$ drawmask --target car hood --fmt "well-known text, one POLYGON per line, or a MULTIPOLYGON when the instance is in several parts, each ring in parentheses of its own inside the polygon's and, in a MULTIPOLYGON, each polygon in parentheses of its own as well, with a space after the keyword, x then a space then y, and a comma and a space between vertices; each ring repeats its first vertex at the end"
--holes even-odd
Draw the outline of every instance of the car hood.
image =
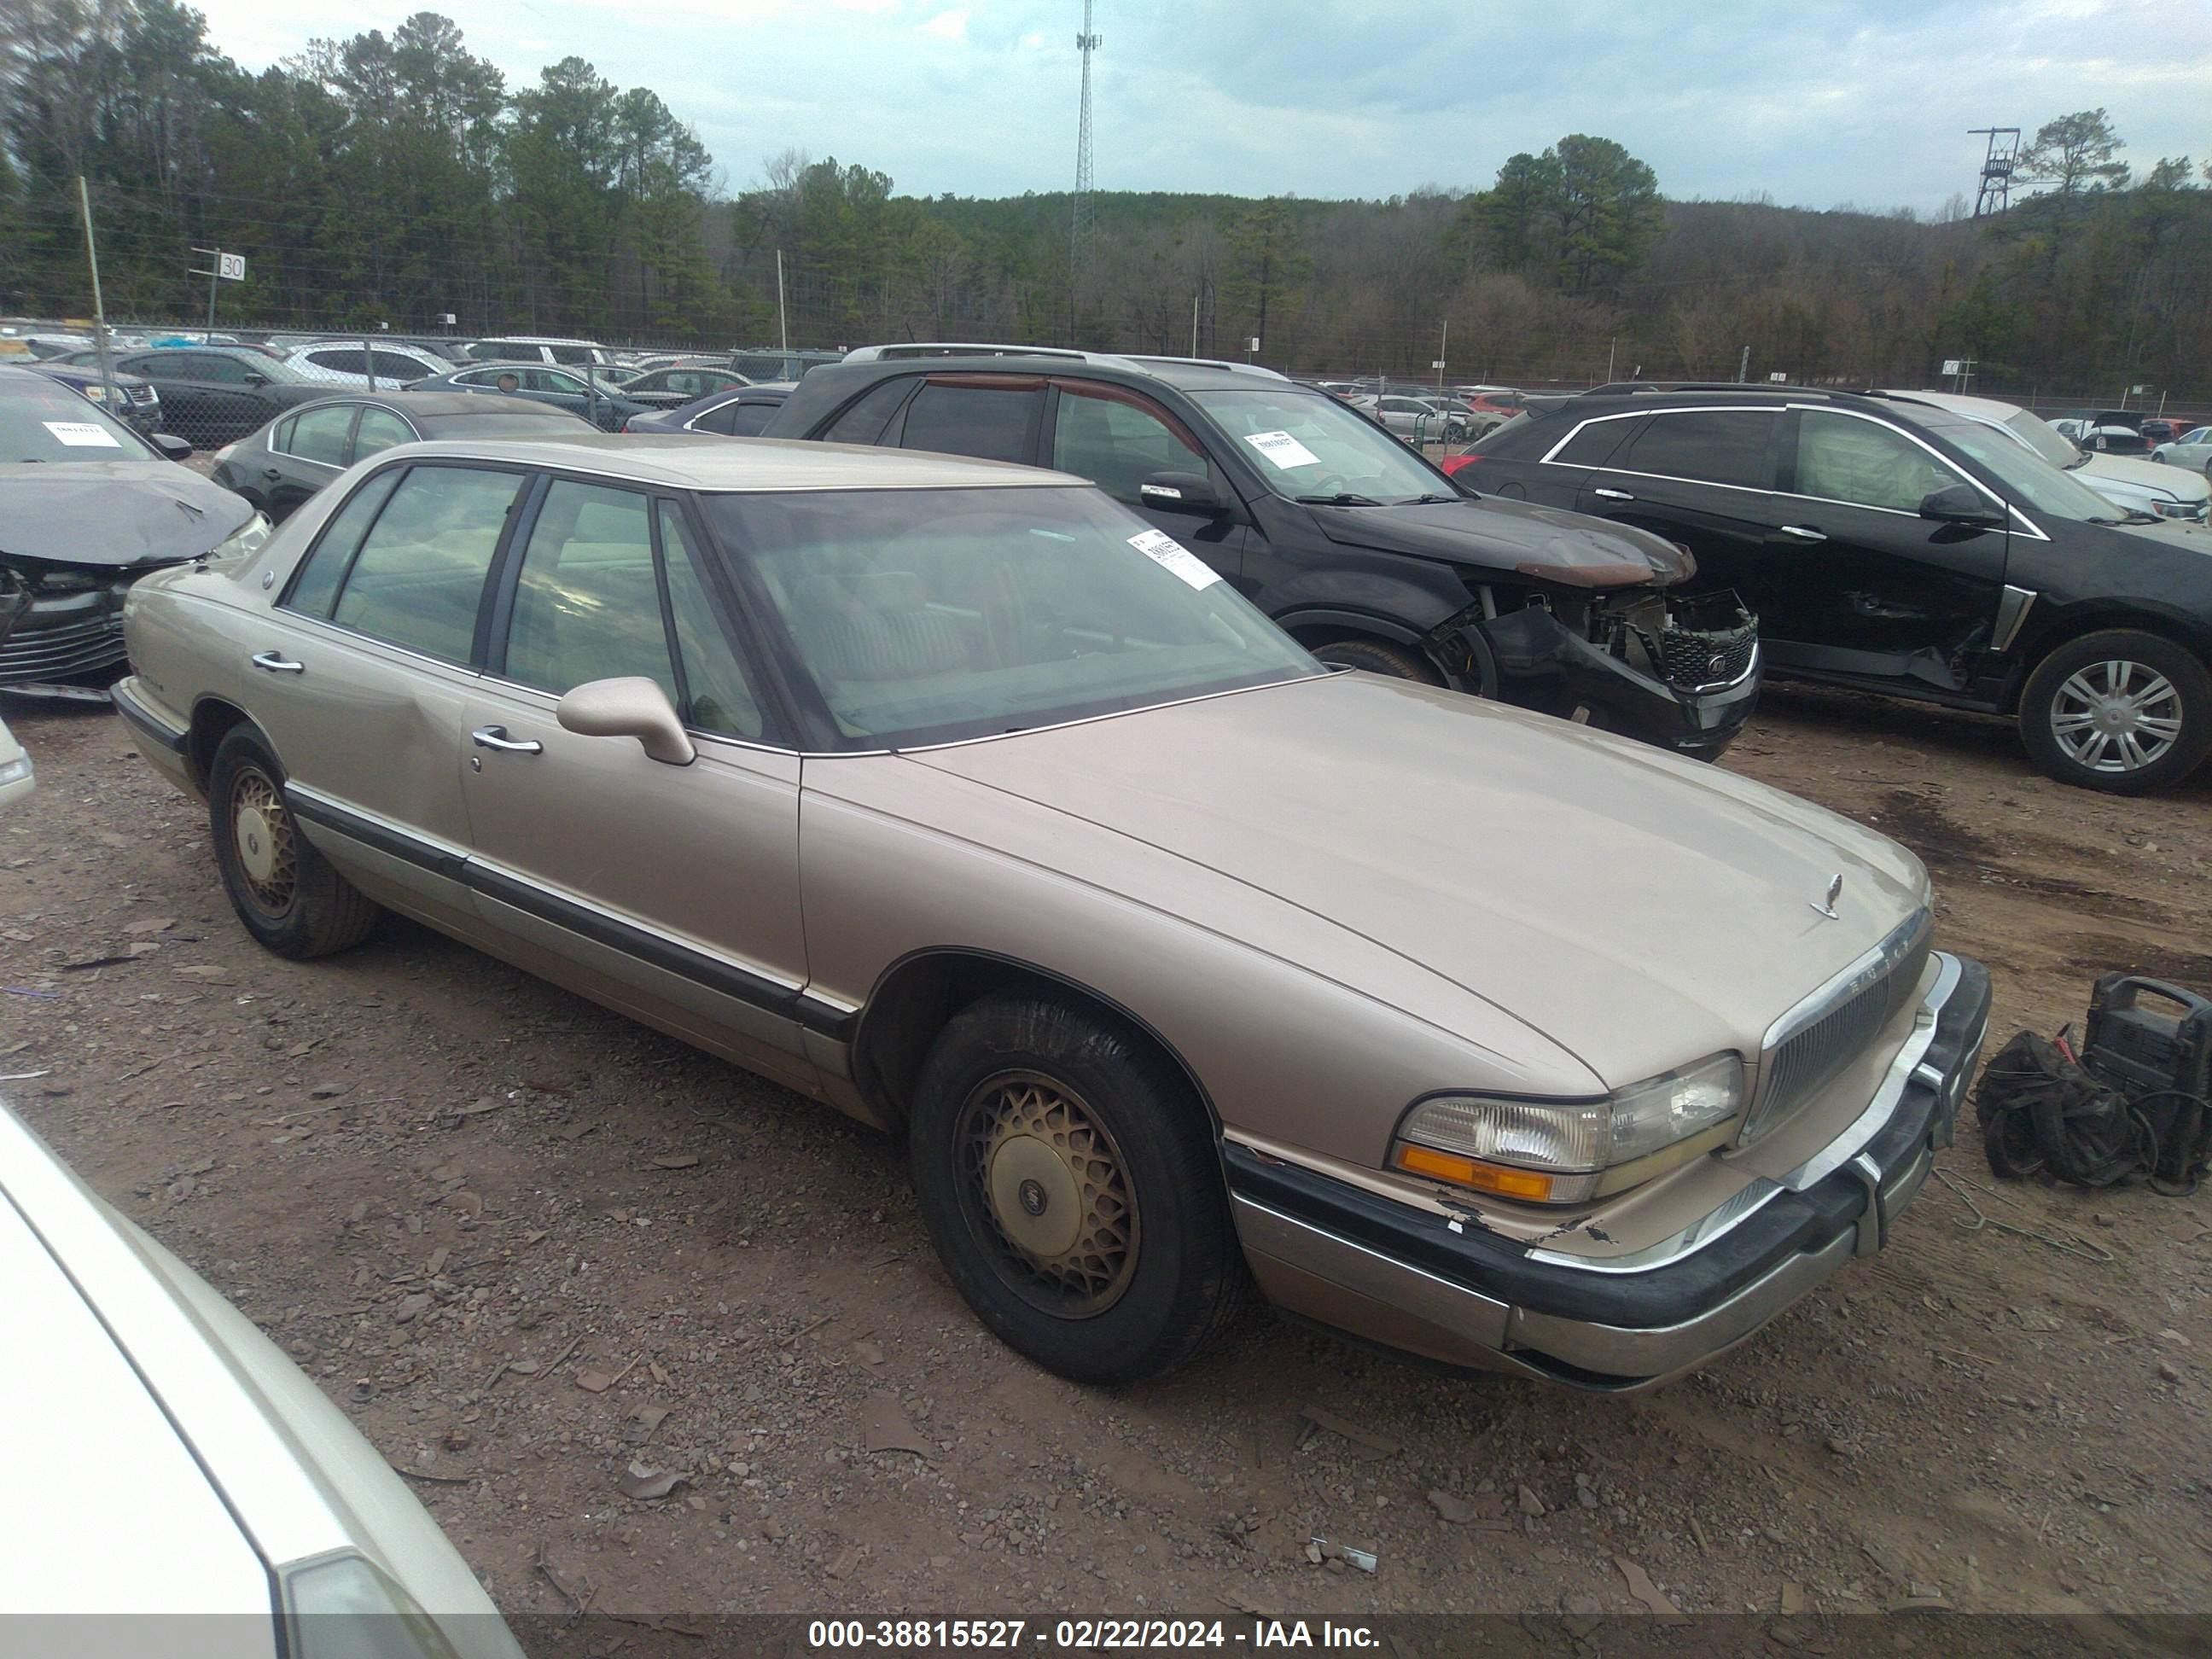
POLYGON ((1696 562, 1686 549, 1648 532, 1558 508, 1493 497, 1445 502, 1377 507, 1310 506, 1315 524, 1328 538, 1341 544, 1441 560, 1582 586, 1613 586, 1650 582, 1665 586, 1680 582, 1694 574, 1696 562))
POLYGON ((1925 874, 1912 854, 1866 827, 1748 780, 1559 720, 1432 689, 1353 672, 907 757, 1170 852, 1378 944, 1540 1030, 1613 1087, 1724 1047, 1754 1052, 1771 1021, 1882 939, 1919 907, 1925 874), (1832 921, 1818 908, 1837 874, 1844 878, 1832 921))
POLYGON ((255 509, 241 497, 183 466, 163 461, 121 460, 16 465, 0 475, 0 553, 66 563, 118 567, 185 560, 210 552, 252 518, 255 509))
POLYGON ((2212 484, 2201 474, 2185 467, 2126 457, 2092 453, 2082 465, 2074 470, 2074 476, 2094 489, 2098 480, 2106 479, 2163 493, 2182 501, 2203 501, 2212 495, 2212 484))

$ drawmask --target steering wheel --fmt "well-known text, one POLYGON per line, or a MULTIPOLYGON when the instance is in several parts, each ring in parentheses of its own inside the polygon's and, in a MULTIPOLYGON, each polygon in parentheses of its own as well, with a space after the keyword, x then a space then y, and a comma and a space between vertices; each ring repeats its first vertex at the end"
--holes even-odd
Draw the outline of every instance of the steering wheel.
POLYGON ((1322 477, 1316 481, 1312 493, 1322 495, 1356 493, 1352 491, 1348 478, 1340 473, 1332 473, 1322 477))

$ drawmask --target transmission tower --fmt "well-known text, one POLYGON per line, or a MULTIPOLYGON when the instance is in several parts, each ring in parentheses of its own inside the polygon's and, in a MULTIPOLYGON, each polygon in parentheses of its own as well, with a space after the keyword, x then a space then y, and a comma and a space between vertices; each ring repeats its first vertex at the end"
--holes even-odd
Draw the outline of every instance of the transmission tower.
POLYGON ((2003 212, 2008 206, 2009 185, 2019 156, 2021 130, 2018 128, 1969 129, 1970 135, 1987 135, 1988 143, 1972 217, 1980 219, 1993 212, 2003 212))
POLYGON ((1088 253, 1093 224, 1091 195, 1092 185, 1092 131, 1091 59, 1102 37, 1092 32, 1094 0, 1084 0, 1084 27, 1076 39, 1082 62, 1076 176, 1073 198, 1071 233, 1071 322, 1073 319, 1073 295, 1088 253))

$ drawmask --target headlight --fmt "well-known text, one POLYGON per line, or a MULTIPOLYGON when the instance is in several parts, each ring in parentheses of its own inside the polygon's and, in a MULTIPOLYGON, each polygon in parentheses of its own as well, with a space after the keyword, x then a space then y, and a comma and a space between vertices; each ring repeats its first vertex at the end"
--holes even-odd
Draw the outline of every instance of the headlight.
POLYGON ((365 1558, 349 1554, 325 1558, 285 1570, 282 1576, 283 1614, 290 1638, 285 1648, 293 1659, 454 1659, 453 1649, 439 1626, 404 1589, 365 1558))
POLYGON ((105 403, 107 399, 106 389, 104 385, 98 383, 88 383, 81 388, 82 392, 89 400, 98 403, 105 403))
POLYGON ((206 556, 220 560, 247 557, 258 551, 270 538, 272 526, 265 515, 258 512, 206 556))
POLYGON ((1740 1058, 1730 1051, 1658 1076, 1595 1101, 1516 1100, 1472 1095, 1438 1095, 1416 1103, 1401 1123, 1391 1160, 1401 1170, 1479 1191, 1536 1202, 1571 1203, 1624 1188, 1657 1172, 1644 1162, 1732 1120, 1741 1108, 1743 1073, 1740 1058))
POLYGON ((14 784, 30 779, 33 775, 33 763, 28 756, 25 755, 6 762, 0 762, 0 787, 14 784))

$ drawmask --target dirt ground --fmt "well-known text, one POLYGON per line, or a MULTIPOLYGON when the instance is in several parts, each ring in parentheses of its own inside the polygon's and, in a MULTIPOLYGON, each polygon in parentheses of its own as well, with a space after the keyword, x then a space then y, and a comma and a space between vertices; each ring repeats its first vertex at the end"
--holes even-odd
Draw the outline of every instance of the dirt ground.
MULTIPOLYGON (((9 702, 4 715, 36 758, 40 789, 0 823, 0 1071, 45 1074, 0 1087, 97 1189, 209 1277, 297 1358, 404 1472, 509 1613, 562 1613, 569 1605, 695 1615, 754 1610, 1642 1613, 1629 1565, 1692 1612, 1844 1613, 1936 1598, 1956 1609, 2120 1613, 2212 1608, 2212 1452, 2202 1431, 2212 1384, 2212 1200, 1990 1184, 1978 1146, 1962 1141, 1878 1260, 1853 1265, 1760 1336, 1695 1378, 1638 1399, 1599 1400, 1514 1380, 1438 1376, 1262 1315, 1185 1373, 1119 1396, 1088 1392, 1039 1372, 988 1338, 948 1287, 915 1218, 898 1148, 819 1109, 421 929, 393 922, 356 953, 301 966, 260 952, 232 919, 216 879, 204 810, 155 779, 105 711, 9 702), (1314 1535, 1377 1553, 1373 1576, 1307 1559, 1314 1535), (663 1498, 625 1495, 631 1465, 684 1479, 663 1498)), ((2028 770, 2007 727, 1845 696, 1777 690, 1725 764, 1853 814, 1913 846, 1937 878, 1940 942, 1985 960, 1996 982, 1993 1038, 2081 1018, 2094 974, 2126 966, 2212 989, 2212 776, 2179 795, 2128 803, 2057 787, 2028 770)))

